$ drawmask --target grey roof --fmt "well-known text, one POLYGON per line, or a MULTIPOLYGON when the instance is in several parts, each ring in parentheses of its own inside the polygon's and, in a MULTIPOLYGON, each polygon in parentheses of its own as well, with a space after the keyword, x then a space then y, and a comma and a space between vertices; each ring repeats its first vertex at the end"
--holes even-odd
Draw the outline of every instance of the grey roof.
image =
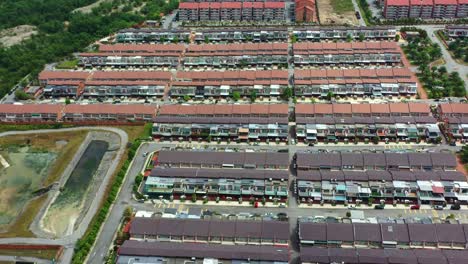
POLYGON ((327 231, 327 240, 330 241, 354 241, 353 228, 354 227, 350 224, 340 223, 327 223, 326 229, 327 231))
POLYGON ((289 175, 288 170, 272 170, 250 169, 216 169, 194 168, 174 168, 156 167, 151 170, 150 176, 153 177, 185 178, 213 178, 220 179, 218 178, 241 179, 288 179, 289 175))
POLYGON ((234 164, 243 165, 246 163, 256 161, 258 166, 269 165, 273 166, 280 165, 287 166, 289 163, 288 153, 267 153, 269 152, 256 153, 223 152, 201 151, 168 151, 164 150, 159 152, 158 161, 163 164, 170 163, 178 164, 179 163, 187 163, 196 165, 207 164, 213 164, 217 165, 228 164, 234 164), (265 163, 260 161, 265 160, 265 163))
POLYGON ((362 223, 355 223, 357 224, 353 224, 354 228, 354 237, 355 241, 362 241, 377 242, 381 242, 382 238, 380 232, 380 226, 376 224, 362 223))
POLYGON ((462 173, 458 171, 439 171, 437 172, 440 177, 441 180, 444 181, 466 181, 466 176, 462 173))
POLYGON ((363 153, 364 166, 386 166, 385 154, 381 153, 363 153))
POLYGON ((329 248, 329 256, 330 262, 342 263, 351 264, 355 263, 359 263, 359 260, 357 255, 355 249, 347 248, 329 248))
POLYGON ((193 236, 206 237, 210 236, 219 237, 258 238, 287 240, 289 237, 289 226, 287 222, 273 221, 226 221, 214 220, 192 219, 176 219, 154 218, 143 218, 137 217, 132 222, 130 232, 131 235, 154 235, 193 236))
POLYGON ((398 242, 407 243, 410 241, 409 236, 408 229, 406 224, 384 223, 380 224, 380 229, 382 237, 382 241, 393 241, 398 242))
POLYGON ((431 181, 429 180, 436 181, 440 181, 440 175, 434 171, 413 171, 413 174, 417 180, 422 180, 431 181))
POLYGON ((368 170, 366 172, 368 176, 369 180, 379 181, 382 180, 391 181, 392 179, 392 174, 391 176, 390 172, 381 170, 368 170))
POLYGON ((363 171, 343 171, 344 175, 346 181, 366 181, 366 183, 369 179, 369 177, 367 173, 363 171))
POLYGON ((213 258, 231 260, 231 259, 240 260, 250 260, 277 261, 287 262, 289 258, 288 248, 281 248, 270 246, 227 245, 194 243, 182 243, 160 242, 149 242, 130 240, 126 240, 119 250, 119 255, 134 256, 150 256, 190 258, 192 257, 201 258, 213 258))
POLYGON ((322 180, 320 171, 316 170, 298 170, 297 173, 297 179, 300 180, 319 181, 321 181, 322 180))
POLYGON ((466 263, 466 262, 468 258, 468 250, 442 250, 443 255, 446 257, 449 264, 459 264, 466 263))
POLYGON ((410 223, 412 224, 408 224, 408 228, 410 240, 412 242, 430 242, 434 243, 437 242, 437 235, 435 225, 431 224, 416 224, 410 223))
POLYGON ((363 156, 361 154, 353 153, 341 153, 342 163, 343 166, 349 166, 362 167, 364 164, 363 160, 363 156))
POLYGON ((431 157, 429 153, 408 153, 409 162, 410 166, 431 166, 432 164, 431 157))
POLYGON ((359 260, 359 264, 387 264, 388 262, 387 257, 382 253, 384 253, 382 249, 356 249, 359 260))
POLYGON ((417 258, 419 264, 446 264, 447 262, 446 257, 442 254, 441 250, 435 249, 430 250, 424 249, 414 249, 413 251, 417 258))
POLYGON ((392 264, 418 264, 418 262, 417 258, 413 252, 412 250, 389 249, 388 249, 384 249, 384 252, 387 257, 389 263, 392 264))
POLYGON ((436 224, 435 223, 438 240, 440 242, 446 242, 451 243, 449 242, 462 243, 466 243, 466 239, 463 231, 463 227, 462 225, 454 224, 436 224))
POLYGON ((330 180, 335 179, 339 181, 344 181, 344 175, 343 171, 321 171, 321 174, 322 180, 330 180))
POLYGON ((409 166, 409 161, 408 156, 407 154, 397 153, 385 153, 386 162, 387 166, 409 166))
POLYGON ((299 235, 300 239, 304 240, 315 241, 326 241, 327 239, 327 228, 325 223, 300 222, 299 225, 299 235))
POLYGON ((413 173, 409 171, 391 171, 392 176, 393 180, 406 181, 416 181, 416 179, 413 173))
POLYGON ((320 263, 330 263, 329 256, 329 252, 328 248, 310 247, 301 247, 300 252, 301 261, 303 262, 320 263))
POLYGON ((433 166, 440 166, 455 167, 457 166, 457 162, 455 157, 453 154, 449 153, 430 153, 431 158, 433 166))

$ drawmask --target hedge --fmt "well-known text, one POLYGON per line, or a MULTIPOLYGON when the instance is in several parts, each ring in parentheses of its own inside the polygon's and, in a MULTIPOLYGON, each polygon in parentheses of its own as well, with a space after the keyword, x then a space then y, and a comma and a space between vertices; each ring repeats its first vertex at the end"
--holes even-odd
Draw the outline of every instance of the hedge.
POLYGON ((95 242, 101 226, 105 221, 111 206, 115 200, 118 192, 122 184, 130 164, 130 161, 134 158, 136 151, 142 142, 138 139, 133 142, 128 150, 127 154, 127 158, 120 169, 115 178, 112 184, 112 186, 100 209, 93 219, 87 231, 83 237, 77 241, 74 254, 72 260, 72 264, 79 264, 84 263, 86 258, 89 253, 92 246, 95 242))

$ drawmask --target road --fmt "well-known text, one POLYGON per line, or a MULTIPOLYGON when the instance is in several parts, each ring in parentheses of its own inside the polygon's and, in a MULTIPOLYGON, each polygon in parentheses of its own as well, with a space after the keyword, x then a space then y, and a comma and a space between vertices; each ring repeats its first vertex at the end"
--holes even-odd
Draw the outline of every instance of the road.
POLYGON ((58 239, 32 238, 16 238, 0 239, 0 244, 15 244, 19 243, 24 244, 41 244, 60 245, 64 246, 64 253, 58 263, 71 263, 71 259, 73 254, 74 245, 79 238, 81 238, 87 229, 90 222, 98 209, 105 192, 105 190, 112 176, 116 170, 120 160, 125 151, 128 141, 128 137, 125 131, 116 128, 108 127, 77 127, 75 128, 53 129, 48 129, 33 131, 11 131, 0 133, 0 137, 12 135, 37 134, 64 132, 87 130, 103 131, 112 132, 119 135, 121 142, 115 158, 113 162, 109 167, 107 173, 103 179, 102 183, 97 192, 95 198, 88 208, 88 210, 75 231, 71 235, 58 239))
POLYGON ((130 166, 116 201, 112 207, 106 221, 103 226, 96 242, 88 258, 87 264, 88 263, 102 264, 104 259, 108 252, 110 245, 112 245, 114 235, 121 221, 125 208, 129 206, 129 202, 132 201, 132 188, 135 178, 142 170, 145 164, 146 159, 143 157, 143 153, 153 151, 156 149, 149 144, 143 144, 137 152, 135 157, 130 166))
POLYGON ((354 10, 359 12, 361 16, 360 17, 358 20, 359 22, 359 26, 365 27, 366 25, 365 20, 363 18, 363 14, 362 14, 358 4, 357 1, 358 0, 352 0, 353 6, 354 6, 354 10))
MULTIPOLYGON (((296 224, 296 219, 300 217, 321 215, 324 216, 338 216, 343 217, 348 210, 347 208, 337 206, 336 208, 307 208, 298 207, 296 199, 293 195, 293 179, 295 178, 294 171, 289 181, 290 187, 290 195, 287 208, 260 208, 254 209, 249 207, 229 206, 221 206, 199 205, 187 203, 182 204, 168 203, 169 204, 158 203, 154 205, 151 203, 139 203, 132 199, 132 185, 136 176, 141 172, 144 167, 146 159, 142 156, 144 152, 152 152, 166 148, 184 147, 188 149, 196 148, 205 149, 203 145, 184 143, 163 143, 153 142, 151 143, 146 143, 138 150, 125 178, 123 186, 114 205, 111 209, 110 214, 101 231, 91 252, 87 263, 98 264, 102 263, 110 248, 113 243, 113 240, 126 207, 130 206, 136 210, 141 210, 157 212, 161 212, 166 208, 177 208, 180 210, 186 210, 191 207, 213 210, 225 214, 245 212, 258 213, 260 214, 286 212, 290 219, 291 231, 294 235, 296 224)), ((452 213, 462 220, 468 222, 468 210, 452 211, 438 211, 425 209, 418 211, 406 209, 388 209, 386 210, 364 210, 366 217, 386 216, 387 217, 414 217, 435 216, 443 218, 452 213)), ((210 148, 226 148, 251 149, 259 151, 276 151, 280 149, 288 149, 290 160, 296 151, 318 150, 318 147, 298 146, 294 145, 282 146, 274 144, 270 145, 253 146, 245 145, 224 145, 212 144, 210 148)), ((342 151, 385 150, 389 146, 381 145, 325 145, 323 149, 342 151)), ((456 151, 461 147, 441 146, 428 146, 424 148, 431 151, 439 151, 443 149, 451 151, 456 151)), ((292 258, 298 256, 298 252, 293 249, 292 258)), ((412 145, 411 149, 421 148, 421 145, 412 145)))

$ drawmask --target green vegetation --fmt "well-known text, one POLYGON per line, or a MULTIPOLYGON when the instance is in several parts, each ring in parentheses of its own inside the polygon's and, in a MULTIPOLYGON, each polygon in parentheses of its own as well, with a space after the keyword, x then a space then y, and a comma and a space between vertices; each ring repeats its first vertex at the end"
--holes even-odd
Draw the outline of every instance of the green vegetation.
POLYGON ((293 96, 293 92, 292 88, 288 88, 290 87, 286 88, 285 88, 283 92, 282 97, 285 100, 287 100, 293 96))
POLYGON ((466 63, 468 63, 468 38, 460 38, 453 41, 448 45, 448 50, 452 53, 454 58, 466 63))
POLYGON ((255 91, 251 91, 250 96, 251 101, 252 103, 256 101, 257 97, 257 92, 255 91))
POLYGON ((69 60, 63 61, 57 64, 56 67, 58 69, 74 69, 77 65, 78 63, 78 59, 72 59, 74 60, 69 60))
POLYGON ((102 3, 87 14, 71 11, 77 8, 96 2, 98 0, 3 0, 0 6, 0 29, 8 28, 24 24, 37 26, 39 30, 38 34, 20 44, 8 48, 0 47, 0 98, 10 91, 13 86, 29 73, 34 78, 43 68, 44 64, 59 61, 70 56, 74 52, 80 51, 96 40, 106 36, 120 29, 130 27, 140 23, 145 20, 144 14, 153 19, 155 14, 166 13, 174 8, 176 0, 172 0, 167 3, 163 1, 135 0, 130 3, 134 8, 147 3, 139 12, 125 8, 119 9, 118 7, 131 1, 116 0, 102 3))
POLYGON ((375 22, 372 16, 372 13, 369 7, 367 0, 357 0, 358 5, 361 12, 361 16, 364 20, 366 24, 367 25, 371 25, 375 23, 375 22))
POLYGON ((72 260, 72 263, 80 264, 83 263, 89 253, 92 246, 94 244, 102 224, 104 223, 108 213, 112 204, 115 200, 118 192, 122 184, 128 169, 130 165, 131 160, 133 159, 138 148, 141 144, 141 140, 137 139, 131 143, 131 145, 127 151, 127 158, 121 166, 119 171, 116 175, 111 184, 101 207, 96 214, 90 224, 87 231, 83 237, 77 241, 75 248, 75 253, 72 260))
POLYGON ((468 164, 468 145, 464 145, 466 146, 463 146, 460 152, 460 155, 462 163, 467 164, 468 164))
POLYGON ((419 32, 420 36, 412 39, 409 42, 403 49, 411 63, 418 66, 418 76, 430 98, 438 98, 452 96, 456 96, 458 97, 465 96, 464 82, 460 77, 457 72, 448 73, 445 67, 430 66, 436 61, 442 57, 442 53, 440 47, 435 43, 431 42, 427 36, 427 32, 423 30, 415 28, 402 28, 401 32, 411 31, 415 31, 419 32))
POLYGON ((15 91, 15 99, 18 100, 27 100, 32 99, 32 97, 22 90, 20 89, 19 89, 15 91))
POLYGON ((55 258, 58 250, 50 249, 43 249, 39 250, 31 249, 20 249, 22 250, 16 249, 0 249, 0 255, 9 256, 15 256, 34 257, 44 259, 51 260, 55 258))
POLYGON ((241 95, 239 91, 234 91, 232 94, 232 98, 234 101, 238 101, 241 97, 241 95))
POLYGON ((333 6, 334 10, 337 14, 342 14, 348 12, 354 12, 354 8, 353 4, 351 0, 331 0, 331 5, 333 6))

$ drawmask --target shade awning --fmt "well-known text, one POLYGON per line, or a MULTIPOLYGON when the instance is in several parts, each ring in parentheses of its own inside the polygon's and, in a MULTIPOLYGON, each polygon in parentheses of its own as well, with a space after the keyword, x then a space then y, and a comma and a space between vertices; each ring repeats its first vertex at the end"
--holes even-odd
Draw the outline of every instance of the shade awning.
POLYGON ((432 186, 432 191, 433 193, 442 194, 444 193, 444 188, 439 186, 432 186))

